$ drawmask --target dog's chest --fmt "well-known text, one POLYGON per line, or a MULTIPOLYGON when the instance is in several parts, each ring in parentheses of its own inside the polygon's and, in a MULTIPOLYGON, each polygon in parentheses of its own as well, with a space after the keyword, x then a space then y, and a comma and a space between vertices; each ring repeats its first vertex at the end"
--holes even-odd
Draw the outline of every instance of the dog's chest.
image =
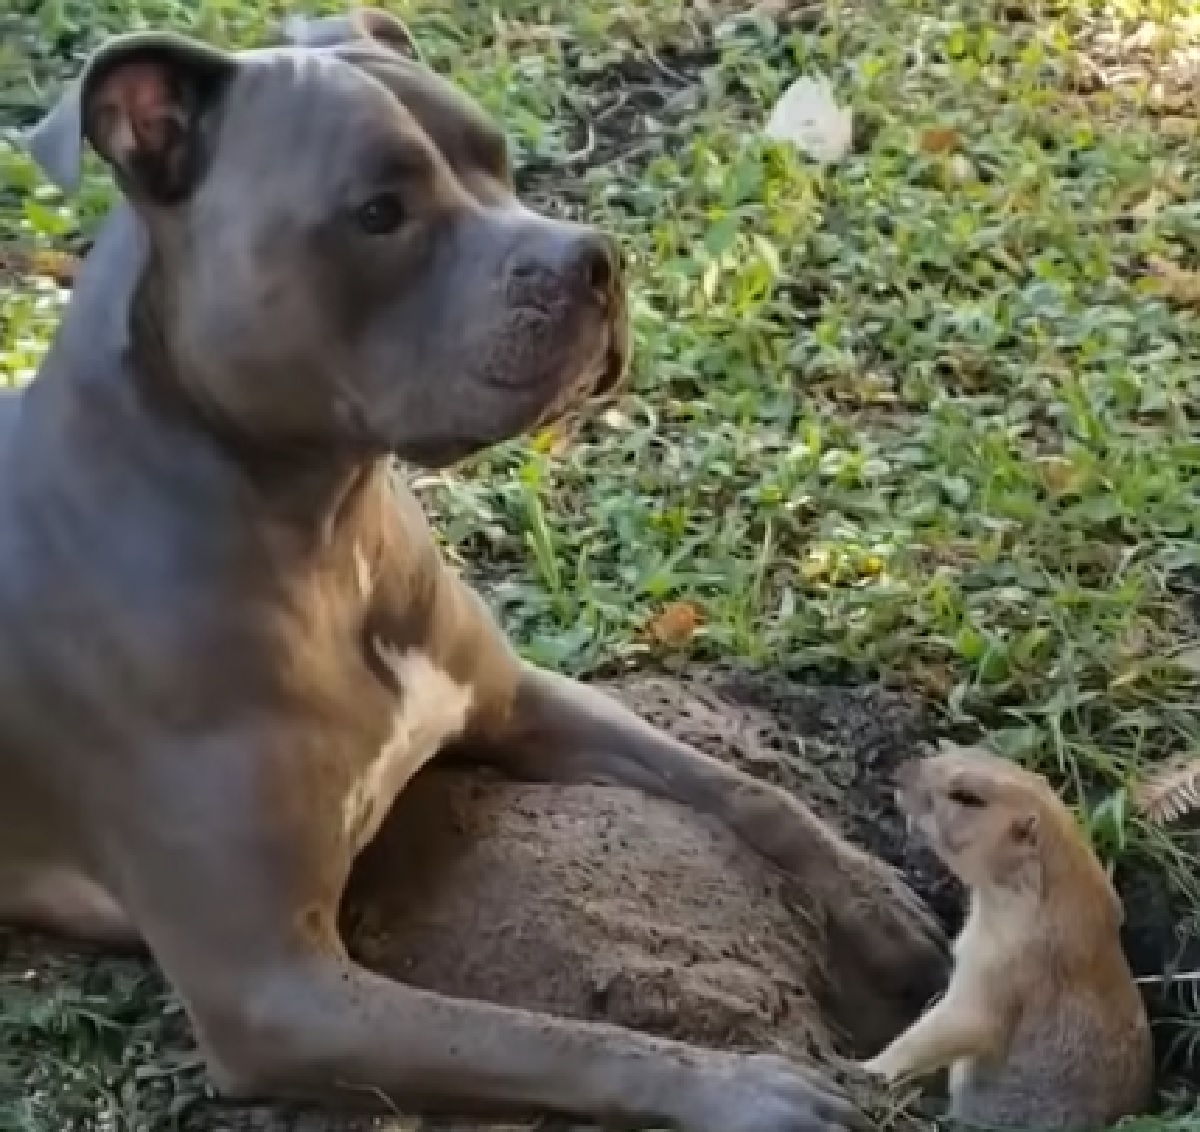
POLYGON ((378 751, 351 784, 342 803, 343 831, 357 853, 376 836, 398 793, 440 748, 462 732, 472 705, 472 689, 454 680, 447 672, 437 666, 426 653, 416 649, 402 650, 376 638, 373 645, 380 661, 387 667, 396 683, 396 697, 388 735, 378 751))

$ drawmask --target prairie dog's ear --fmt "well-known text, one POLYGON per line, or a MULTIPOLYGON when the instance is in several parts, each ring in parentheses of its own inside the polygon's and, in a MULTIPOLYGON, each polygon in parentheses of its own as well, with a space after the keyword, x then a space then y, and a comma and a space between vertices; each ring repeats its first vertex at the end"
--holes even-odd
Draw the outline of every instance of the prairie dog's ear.
POLYGON ((1038 844, 1040 835, 1040 821, 1039 816, 1035 811, 1030 811, 1012 819, 1009 831, 1013 842, 1019 845, 1030 848, 1036 848, 1038 844))
POLYGON ((123 190, 131 199, 169 205, 185 198, 201 175, 210 139, 205 128, 211 112, 240 65, 232 54, 172 33, 133 33, 110 40, 91 57, 82 74, 65 93, 57 106, 26 136, 29 151, 49 178, 66 191, 75 191, 80 181, 84 143, 88 141, 113 169, 123 190))
POLYGON ((1046 878, 1041 844, 1043 833, 1040 815, 1035 811, 1027 811, 1010 819, 1008 826, 1009 852, 1000 856, 1008 858, 1008 881, 1013 887, 1044 894, 1046 878))
POLYGON ((420 51, 408 27, 392 13, 378 9, 368 7, 356 9, 345 15, 320 17, 290 16, 284 23, 284 33, 289 42, 295 46, 318 49, 336 47, 364 40, 376 43, 414 61, 421 61, 420 51))

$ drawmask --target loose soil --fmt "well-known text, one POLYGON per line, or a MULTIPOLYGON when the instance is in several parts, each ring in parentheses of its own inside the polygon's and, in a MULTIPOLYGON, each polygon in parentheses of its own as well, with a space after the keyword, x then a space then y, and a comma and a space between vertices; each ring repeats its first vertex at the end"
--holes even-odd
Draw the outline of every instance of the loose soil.
MULTIPOLYGON (((414 986, 577 1018, 603 1020, 719 1048, 774 1051, 802 1059, 875 1047, 907 1022, 839 987, 838 957, 828 953, 819 922, 773 872, 720 827, 680 807, 624 789, 517 784, 458 768, 432 768, 414 781, 354 873, 342 924, 352 952, 366 964, 414 986)), ((709 669, 682 677, 638 676, 608 682, 610 690, 646 718, 713 754, 799 794, 854 839, 898 865, 954 931, 962 915, 962 894, 927 850, 907 839, 889 787, 896 765, 921 753, 930 725, 914 702, 885 688, 806 687, 776 676, 709 669)), ((185 1129, 271 1132, 344 1132, 416 1125, 349 1116, 222 1105, 204 1098, 197 1072, 188 1091, 175 1082, 167 1097, 144 1060, 177 1060, 188 1039, 176 1012, 163 1019, 129 1088, 142 1090, 140 1110, 169 1104, 185 1129)), ((19 977, 44 989, 93 986, 98 968, 116 964, 125 978, 138 961, 98 958, 25 937, 0 937, 0 994, 19 977)), ((1132 887, 1147 894, 1144 903, 1164 924, 1131 907, 1135 963, 1158 963, 1171 913, 1162 892, 1142 873, 1132 887)), ((150 995, 143 1010, 161 1010, 161 999, 150 995)))

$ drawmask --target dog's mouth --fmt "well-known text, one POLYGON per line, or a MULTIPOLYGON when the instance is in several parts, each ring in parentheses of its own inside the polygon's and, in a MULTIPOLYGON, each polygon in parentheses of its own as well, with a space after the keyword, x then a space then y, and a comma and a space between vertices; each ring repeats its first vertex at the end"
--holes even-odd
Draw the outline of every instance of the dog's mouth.
POLYGON ((592 391, 594 396, 607 397, 617 393, 623 386, 628 376, 631 361, 630 344, 630 335, 628 324, 623 322, 619 331, 613 332, 605 356, 604 365, 599 378, 592 391))
POLYGON ((465 434, 457 436, 442 436, 425 440, 411 439, 392 453, 399 458, 425 468, 436 469, 452 466, 505 439, 524 433, 532 433, 550 425, 592 401, 610 395, 621 386, 627 373, 629 356, 624 333, 615 332, 583 363, 571 367, 568 378, 558 372, 540 371, 532 382, 527 378, 522 384, 492 380, 487 384, 511 397, 527 397, 535 390, 541 407, 536 406, 522 425, 514 420, 511 428, 492 435, 465 434))
POLYGON ((628 376, 631 359, 632 329, 625 296, 622 292, 616 298, 605 328, 603 345, 592 367, 585 371, 580 384, 585 396, 600 398, 608 397, 619 391, 628 376))
POLYGON ((602 320, 595 320, 590 328, 565 330, 549 317, 538 317, 526 326, 527 340, 531 346, 520 364, 484 375, 487 384, 507 395, 542 403, 530 427, 539 428, 594 399, 610 396, 622 385, 629 369, 630 329, 622 303, 621 308, 602 320))
POLYGON ((610 397, 623 385, 628 369, 628 349, 625 343, 610 334, 610 339, 598 356, 582 367, 569 379, 561 384, 561 390, 539 414, 535 427, 541 427, 582 406, 589 401, 610 397))
POLYGON ((486 366, 474 376, 495 410, 476 422, 484 425, 428 437, 410 437, 392 453, 401 459, 431 469, 451 466, 503 441, 540 430, 600 399, 612 396, 623 384, 629 371, 631 330, 622 299, 617 310, 591 321, 591 326, 564 326, 542 311, 524 309, 519 332, 500 337, 495 351, 506 364, 486 366))

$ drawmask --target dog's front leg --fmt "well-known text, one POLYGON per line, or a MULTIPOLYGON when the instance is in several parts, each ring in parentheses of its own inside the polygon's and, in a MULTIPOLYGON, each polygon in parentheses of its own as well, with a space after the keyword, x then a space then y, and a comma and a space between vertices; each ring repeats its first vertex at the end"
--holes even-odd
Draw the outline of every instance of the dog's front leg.
POLYGON ((636 787, 663 798, 683 803, 726 824, 746 843, 796 880, 806 901, 825 916, 835 953, 854 958, 877 992, 918 1010, 945 984, 949 969, 948 945, 940 927, 898 874, 883 862, 851 846, 801 802, 783 790, 740 772, 658 730, 600 690, 529 665, 522 665, 513 706, 503 724, 467 753, 491 762, 516 777, 548 781, 606 782, 636 787))
POLYGON ((583 1023, 420 991, 378 976, 347 959, 336 929, 337 905, 353 853, 339 800, 345 797, 346 761, 333 736, 283 720, 268 726, 138 757, 114 813, 106 872, 118 881, 119 896, 187 1007, 214 1075, 225 1090, 244 1097, 313 1099, 342 1105, 498 1113, 547 1113, 696 1132, 851 1132, 869 1127, 853 1107, 815 1073, 773 1057, 751 1057, 701 1050, 610 1026, 583 1023))
POLYGON ((748 1057, 700 1050, 607 1025, 582 1023, 478 1002, 457 1000, 396 984, 338 958, 315 956, 282 961, 265 971, 253 995, 253 1028, 236 1039, 253 1047, 248 1060, 249 1076, 227 1073, 227 1083, 243 1096, 312 1098, 344 1104, 393 1105, 413 1111, 495 1115, 557 1115, 637 1126, 667 1127, 699 1132, 860 1132, 870 1127, 856 1110, 817 1074, 774 1057, 748 1057))

